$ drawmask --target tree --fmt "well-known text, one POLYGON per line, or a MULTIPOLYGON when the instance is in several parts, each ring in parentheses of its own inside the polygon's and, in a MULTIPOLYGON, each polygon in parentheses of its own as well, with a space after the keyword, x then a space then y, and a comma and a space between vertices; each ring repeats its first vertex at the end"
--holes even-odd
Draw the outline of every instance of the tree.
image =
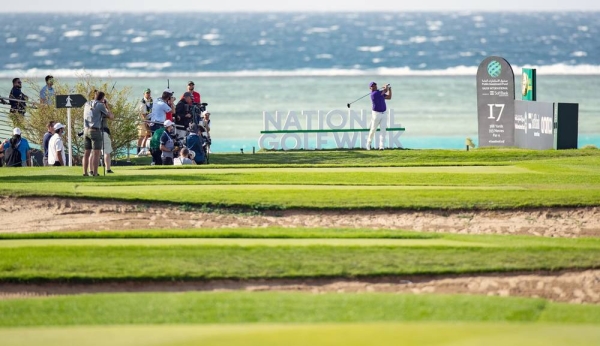
MULTIPOLYGON (((56 95, 65 95, 82 94, 89 100, 93 99, 96 90, 105 92, 111 110, 115 116, 114 120, 108 122, 111 135, 112 144, 115 156, 121 156, 126 154, 132 141, 137 140, 137 127, 139 118, 136 109, 136 104, 130 101, 131 88, 127 86, 122 88, 117 88, 115 82, 96 79, 87 74, 78 78, 74 85, 63 83, 55 78, 54 88, 56 95)), ((28 107, 26 116, 14 115, 9 116, 13 126, 21 128, 25 138, 28 138, 31 142, 41 144, 43 137, 47 130, 46 124, 52 120, 67 125, 67 109, 45 105, 37 104, 33 107, 28 107)), ((71 119, 72 139, 74 163, 81 162, 84 150, 84 139, 76 134, 83 132, 83 108, 71 108, 71 119)), ((38 95, 41 88, 34 81, 26 80, 31 89, 38 95)), ((30 101, 34 100, 34 96, 30 94, 30 101)))

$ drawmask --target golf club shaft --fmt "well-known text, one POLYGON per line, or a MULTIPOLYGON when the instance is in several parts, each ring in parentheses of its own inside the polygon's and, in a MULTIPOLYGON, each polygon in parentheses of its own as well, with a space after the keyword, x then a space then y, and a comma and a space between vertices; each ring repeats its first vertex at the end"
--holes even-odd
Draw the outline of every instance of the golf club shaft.
MULTIPOLYGON (((347 104, 350 105, 370 95, 371 95, 372 92, 370 92, 365 95, 357 99, 356 100, 349 103, 347 104)), ((383 89, 378 89, 378 91, 380 91, 384 89, 382 88, 383 89)))

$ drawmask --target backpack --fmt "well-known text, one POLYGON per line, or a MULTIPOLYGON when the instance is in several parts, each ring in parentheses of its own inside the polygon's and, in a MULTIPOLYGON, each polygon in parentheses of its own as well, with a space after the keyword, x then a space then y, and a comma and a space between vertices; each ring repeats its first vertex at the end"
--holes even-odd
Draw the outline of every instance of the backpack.
POLYGON ((11 145, 6 151, 5 159, 6 167, 22 167, 22 160, 20 151, 18 149, 20 142, 14 147, 11 145))

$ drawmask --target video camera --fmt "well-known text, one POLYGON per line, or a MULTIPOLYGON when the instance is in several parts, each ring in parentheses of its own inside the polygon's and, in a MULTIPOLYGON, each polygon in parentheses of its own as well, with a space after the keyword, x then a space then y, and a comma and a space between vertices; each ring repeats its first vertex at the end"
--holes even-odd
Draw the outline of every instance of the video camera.
POLYGON ((209 103, 203 103, 199 104, 195 104, 190 107, 190 114, 192 114, 194 121, 197 125, 200 121, 202 116, 202 112, 206 111, 206 107, 209 103))

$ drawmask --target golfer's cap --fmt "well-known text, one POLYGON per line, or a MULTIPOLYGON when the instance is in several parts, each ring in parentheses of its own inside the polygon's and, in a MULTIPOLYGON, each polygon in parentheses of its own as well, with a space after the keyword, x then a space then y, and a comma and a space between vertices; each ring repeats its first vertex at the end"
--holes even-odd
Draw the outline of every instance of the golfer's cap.
POLYGON ((163 93, 173 94, 173 91, 170 89, 168 88, 164 90, 163 93))
POLYGON ((165 120, 164 124, 164 128, 165 127, 173 126, 175 124, 170 120, 165 120))
POLYGON ((151 89, 147 88, 144 90, 144 93, 150 93, 151 91, 151 89))
POLYGON ((377 83, 373 81, 374 82, 370 82, 369 87, 372 87, 373 85, 377 85, 377 83))
POLYGON ((193 97, 192 93, 189 92, 185 92, 182 97, 184 98, 187 97, 193 97))
POLYGON ((21 135, 21 131, 20 128, 14 128, 13 133, 13 135, 21 135))
POLYGON ((194 85, 196 84, 192 81, 188 81, 187 85, 194 85))
POLYGON ((54 130, 57 131, 63 128, 65 128, 65 126, 64 125, 60 123, 56 123, 54 126, 54 130))

